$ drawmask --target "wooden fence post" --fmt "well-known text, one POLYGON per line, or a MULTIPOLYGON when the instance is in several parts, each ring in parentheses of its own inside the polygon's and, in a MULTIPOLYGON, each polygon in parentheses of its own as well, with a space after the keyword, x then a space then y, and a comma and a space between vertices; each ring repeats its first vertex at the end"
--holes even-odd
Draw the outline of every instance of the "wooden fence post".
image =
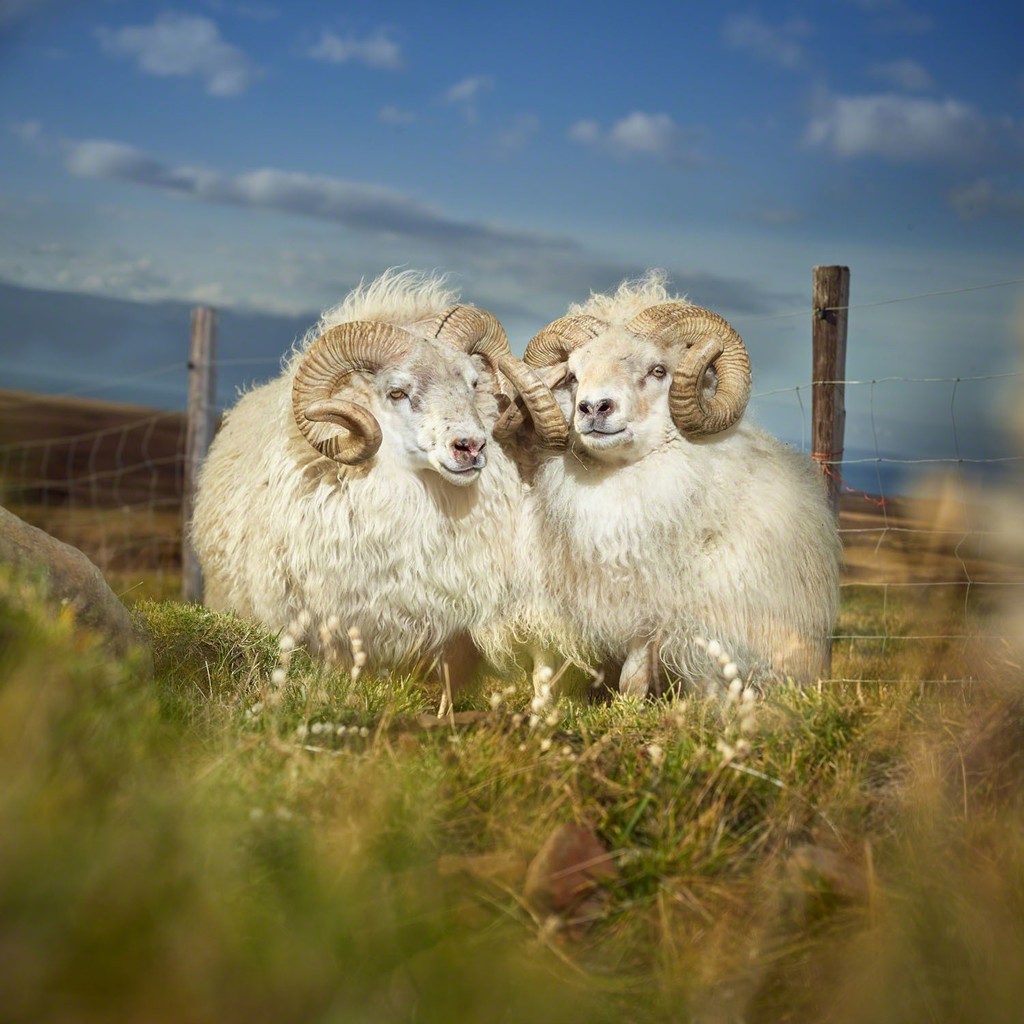
POLYGON ((812 399, 812 456, 822 467, 833 509, 838 513, 844 443, 845 415, 845 386, 847 335, 850 272, 847 266, 817 266, 813 268, 812 331, 813 350, 812 399))
POLYGON ((203 600, 203 584, 200 566, 190 540, 190 530, 198 472, 213 437, 215 421, 215 386, 216 310, 206 307, 198 307, 192 310, 189 368, 189 386, 184 474, 182 552, 182 596, 184 601, 198 603, 203 600))

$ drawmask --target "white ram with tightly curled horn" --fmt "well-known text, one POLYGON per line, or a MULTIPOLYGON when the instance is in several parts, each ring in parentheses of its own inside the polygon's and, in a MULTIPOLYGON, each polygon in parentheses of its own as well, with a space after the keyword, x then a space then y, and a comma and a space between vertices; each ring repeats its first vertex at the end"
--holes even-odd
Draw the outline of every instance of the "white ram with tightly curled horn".
MULTIPOLYGON (((613 295, 595 295, 540 331, 527 347, 524 359, 549 386, 567 425, 567 443, 559 452, 540 453, 527 500, 528 519, 538 544, 531 598, 514 632, 535 637, 539 645, 612 674, 623 692, 644 693, 660 685, 662 672, 683 683, 704 684, 722 677, 705 644, 714 639, 731 653, 738 674, 809 679, 824 670, 837 606, 840 551, 836 524, 819 472, 809 459, 755 426, 744 414, 751 387, 750 361, 740 336, 721 316, 669 294, 662 274, 650 271, 641 281, 623 283, 613 295)), ((504 412, 497 431, 512 436, 530 416, 530 402, 516 401, 504 412)))
POLYGON ((492 426, 505 403, 505 376, 526 399, 544 442, 557 445, 565 435, 565 421, 537 376, 512 357, 504 331, 491 313, 459 303, 442 279, 406 272, 390 272, 355 291, 309 332, 278 378, 244 395, 227 414, 201 471, 192 534, 206 580, 207 605, 254 618, 276 631, 301 626, 300 640, 315 649, 337 640, 331 653, 348 655, 347 629, 359 629, 371 667, 386 669, 444 662, 453 681, 469 674, 476 653, 470 635, 508 605, 515 589, 515 537, 524 491, 514 464, 492 437, 492 426))

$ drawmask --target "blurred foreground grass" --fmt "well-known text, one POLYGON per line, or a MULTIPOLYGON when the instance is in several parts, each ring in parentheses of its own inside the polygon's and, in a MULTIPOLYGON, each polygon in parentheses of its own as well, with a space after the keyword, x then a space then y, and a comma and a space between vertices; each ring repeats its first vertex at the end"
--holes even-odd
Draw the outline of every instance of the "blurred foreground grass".
MULTIPOLYGON (((154 639, 155 678, 130 662, 113 662, 66 619, 50 617, 30 585, 0 581, 0 1019, 14 1021, 878 1021, 1019 1021, 1024 998, 1024 715, 1019 674, 1001 652, 957 642, 940 664, 917 664, 894 644, 838 665, 857 682, 775 692, 742 717, 738 705, 710 699, 592 705, 567 699, 531 730, 526 689, 468 696, 458 725, 428 727, 437 692, 416 679, 358 680, 317 668, 296 651, 283 688, 269 682, 280 661, 277 640, 238 620, 170 602, 137 605, 154 639), (589 827, 615 857, 617 876, 574 924, 533 916, 522 897, 521 865, 562 821, 589 827), (959 675, 961 657, 991 682, 921 685, 916 680, 959 675), (748 754, 729 761, 741 738, 752 744, 748 754)), ((882 633, 877 606, 846 607, 847 632, 882 633)), ((888 606, 886 627, 898 634, 898 615, 888 606)))

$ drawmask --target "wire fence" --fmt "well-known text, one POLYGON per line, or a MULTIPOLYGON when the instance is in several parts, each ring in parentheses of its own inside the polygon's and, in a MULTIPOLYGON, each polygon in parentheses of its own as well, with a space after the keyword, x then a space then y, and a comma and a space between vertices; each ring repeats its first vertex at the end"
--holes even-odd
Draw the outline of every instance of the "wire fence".
MULTIPOLYGON (((994 473, 1017 470, 1024 455, 979 449, 977 438, 963 427, 957 405, 965 387, 1020 389, 1022 373, 1018 371, 961 376, 901 375, 845 379, 848 442, 844 458, 819 458, 824 470, 840 480, 840 530, 845 552, 842 611, 834 637, 833 677, 838 680, 965 679, 983 671, 987 656, 1004 646, 996 615, 1009 599, 1024 604, 1024 569, 1006 554, 1018 532, 1013 523, 996 524, 987 505, 994 473), (879 422, 899 413, 906 386, 929 389, 933 430, 947 437, 946 451, 892 450, 891 439, 882 439, 879 422)), ((84 550, 120 592, 166 597, 180 594, 185 414, 100 402, 86 396, 90 389, 79 387, 55 396, 0 391, 0 503, 29 522, 84 550)), ((791 405, 801 448, 811 455, 808 441, 812 382, 754 392, 753 406, 769 401, 791 405)), ((185 373, 184 340, 182 361, 107 383, 185 373)), ((909 296, 849 309, 916 300, 927 296, 909 296)), ((236 359, 219 361, 220 366, 273 362, 236 359)))
MULTIPOLYGON (((1009 605, 1024 606, 1024 567, 1010 555, 1022 530, 1014 521, 997 523, 990 502, 1024 460, 1021 454, 978 455, 964 439, 956 402, 961 386, 970 383, 1019 385, 1024 377, 1021 370, 968 376, 890 376, 867 379, 847 378, 840 382, 845 388, 847 404, 863 412, 855 422, 868 433, 857 454, 818 459, 824 472, 837 478, 840 485, 840 533, 844 550, 841 615, 833 637, 833 681, 861 682, 867 668, 873 681, 891 682, 908 677, 932 683, 977 678, 989 672, 1006 648, 1005 635, 999 631, 1000 612, 1009 605), (893 405, 892 391, 906 383, 931 388, 934 422, 946 421, 951 451, 944 455, 896 455, 884 450, 877 427, 882 414, 893 405), (856 474, 858 487, 849 483, 856 474)), ((809 451, 811 383, 755 393, 753 400, 791 398, 801 425, 801 449, 809 451)))
POLYGON ((183 448, 186 422, 184 414, 67 397, 0 392, 0 503, 30 523, 83 550, 111 580, 116 589, 139 585, 148 593, 168 596, 176 592, 180 567, 183 448))

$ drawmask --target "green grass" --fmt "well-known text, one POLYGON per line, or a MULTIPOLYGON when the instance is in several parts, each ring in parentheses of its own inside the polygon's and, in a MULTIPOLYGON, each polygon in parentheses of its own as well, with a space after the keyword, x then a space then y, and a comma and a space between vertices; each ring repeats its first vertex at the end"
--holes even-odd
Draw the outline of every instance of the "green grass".
MULTIPOLYGON (((458 724, 432 725, 436 687, 419 679, 353 680, 294 653, 283 688, 269 681, 280 657, 276 639, 237 619, 166 601, 135 606, 153 637, 154 675, 139 662, 113 662, 66 618, 53 619, 28 585, 6 579, 0 595, 0 1019, 43 1021, 767 1021, 1016 1021, 1024 995, 1024 711, 1019 690, 982 682, 921 686, 915 681, 934 664, 894 659, 892 653, 836 654, 849 684, 776 691, 755 706, 754 731, 741 733, 739 707, 707 698, 598 704, 563 699, 549 721, 530 729, 527 688, 491 684, 465 698, 458 724), (558 824, 587 826, 613 855, 618 871, 580 921, 544 920, 523 899, 522 868, 558 824), (745 757, 727 762, 719 748, 742 737, 752 745, 745 757), (487 866, 500 853, 507 870, 487 866)), ((881 609, 861 600, 843 608, 848 632, 879 630, 881 609)), ((1003 665, 991 678, 1019 685, 1019 671, 1003 665)))

